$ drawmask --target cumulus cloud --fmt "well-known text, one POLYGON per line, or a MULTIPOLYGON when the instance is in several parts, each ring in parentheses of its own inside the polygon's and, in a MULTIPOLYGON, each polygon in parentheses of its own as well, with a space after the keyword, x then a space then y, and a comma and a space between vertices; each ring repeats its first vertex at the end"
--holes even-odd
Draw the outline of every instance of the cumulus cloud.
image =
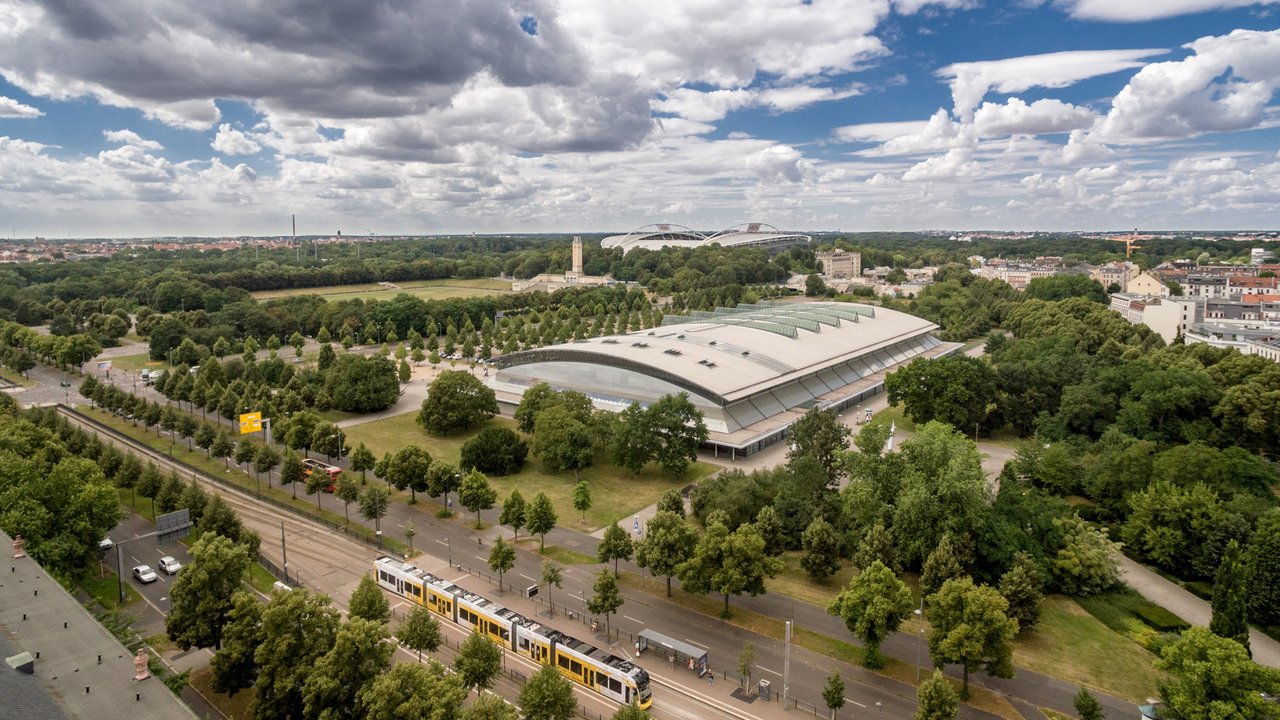
POLYGON ((1072 16, 1083 19, 1123 22, 1139 22, 1167 18, 1187 14, 1254 6, 1280 4, 1279 0, 1071 0, 1060 0, 1058 4, 1064 6, 1072 16))
POLYGON ((1255 127, 1262 121, 1267 106, 1280 84, 1280 30, 1267 31, 1236 30, 1227 35, 1201 38, 1187 45, 1194 54, 1182 60, 1149 64, 1137 73, 1113 100, 1112 107, 1100 128, 1101 135, 1108 140, 1131 140, 1181 138, 1209 132, 1232 131, 1255 127))
POLYGON ((103 131, 104 138, 112 143, 133 146, 148 150, 160 150, 164 148, 160 143, 152 140, 145 139, 132 130, 124 129, 119 130, 107 130, 103 131))
POLYGON ((6 96, 0 96, 0 118, 12 119, 15 118, 35 118, 45 115, 42 111, 34 107, 26 105, 6 96))
POLYGON ((906 171, 902 176, 902 181, 909 182, 949 179, 979 175, 981 170, 979 163, 973 160, 973 151, 969 148, 954 148, 943 155, 930 158, 915 165, 906 171))
POLYGON ((893 0, 894 10, 900 14, 907 15, 913 14, 925 8, 933 8, 954 10, 959 9, 968 9, 979 6, 978 0, 893 0))
POLYGON ((750 107, 766 107, 777 113, 794 111, 817 103, 844 99, 861 94, 861 88, 854 86, 839 89, 801 84, 781 87, 722 89, 703 91, 690 88, 677 88, 652 103, 655 111, 678 115, 688 120, 703 122, 712 122, 722 119, 731 112, 750 107))
POLYGON ((912 154, 971 146, 976 139, 973 126, 969 124, 953 121, 945 109, 939 109, 919 130, 889 139, 875 149, 864 154, 887 155, 912 154))
POLYGON ((256 154, 261 149, 260 145, 252 140, 242 132, 233 128, 228 124, 221 124, 211 145, 219 153, 230 156, 242 156, 256 154))
POLYGON ((1096 121, 1097 115, 1091 110, 1052 99, 1044 99, 1028 104, 1017 98, 1011 98, 1006 104, 983 103, 975 112, 974 123, 979 135, 986 137, 993 137, 1017 134, 1037 134, 1059 133, 1088 128, 1096 121))
POLYGON ((895 121, 889 122, 866 123, 837 127, 834 132, 836 138, 845 142, 877 142, 882 143, 896 138, 919 133, 927 126, 928 121, 895 121))
POLYGON ((1130 50, 1109 50, 1069 51, 977 62, 955 63, 944 67, 936 72, 939 77, 950 79, 956 117, 968 119, 987 93, 993 90, 1006 94, 1021 92, 1034 88, 1060 88, 1069 86, 1086 79, 1143 66, 1141 60, 1165 53, 1164 49, 1134 49, 1130 50))

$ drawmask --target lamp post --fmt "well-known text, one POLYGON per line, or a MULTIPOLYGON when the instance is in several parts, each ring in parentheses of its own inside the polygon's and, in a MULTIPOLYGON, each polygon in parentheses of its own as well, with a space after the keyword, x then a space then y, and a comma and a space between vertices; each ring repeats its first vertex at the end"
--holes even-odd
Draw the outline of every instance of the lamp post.
MULTIPOLYGON (((920 642, 917 643, 916 664, 916 679, 917 685, 920 681, 920 665, 921 645, 923 641, 924 633, 924 629, 922 626, 919 631, 920 642)), ((923 611, 924 597, 922 589, 920 600, 920 607, 912 612, 923 622, 923 611)))
POLYGON ((882 702, 877 700, 875 704, 877 711, 877 717, 882 719, 883 715, 882 702))
POLYGON ((452 566, 451 538, 446 536, 446 542, 448 546, 448 560, 450 568, 452 568, 452 566))

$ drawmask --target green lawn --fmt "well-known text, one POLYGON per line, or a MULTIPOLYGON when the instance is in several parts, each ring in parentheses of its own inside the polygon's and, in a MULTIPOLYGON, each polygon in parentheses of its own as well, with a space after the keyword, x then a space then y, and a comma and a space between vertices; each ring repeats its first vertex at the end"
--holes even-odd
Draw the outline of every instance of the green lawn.
POLYGON ((253 588, 265 594, 271 594, 276 578, 259 563, 253 562, 248 565, 245 581, 253 588))
MULTIPOLYGON (((575 481, 573 473, 549 474, 536 458, 530 458, 521 473, 503 477, 491 477, 490 481, 499 494, 499 502, 517 487, 528 501, 540 490, 548 495, 556 509, 561 526, 587 531, 591 531, 625 518, 654 503, 668 489, 696 481, 715 471, 716 467, 706 463, 696 463, 678 480, 651 466, 634 476, 622 469, 606 464, 599 464, 583 471, 581 475, 591 485, 592 507, 587 511, 585 520, 573 507, 571 494, 575 481)), ((482 428, 448 437, 430 436, 415 423, 416 414, 408 413, 346 428, 348 442, 353 446, 362 442, 378 457, 411 444, 420 446, 435 457, 457 464, 460 459, 462 445, 482 428)), ((515 428, 514 421, 495 417, 489 424, 515 428)), ((463 517, 475 515, 462 511, 463 517)))
POLYGON ((252 707, 255 695, 253 688, 237 692, 234 696, 228 696, 214 691, 212 687, 212 678, 213 672, 211 667, 206 666, 192 672, 190 679, 190 685, 197 690, 226 717, 232 720, 246 720, 252 717, 252 707))
POLYGON ((791 551, 783 554, 780 558, 783 562, 783 571, 777 576, 766 581, 768 592, 784 595, 825 608, 849 583, 856 573, 851 565, 845 563, 834 576, 823 581, 814 580, 800 565, 801 551, 791 551))
MULTIPOLYGON (((542 549, 540 554, 545 557, 564 565, 594 564, 598 562, 597 558, 565 548, 553 545, 549 545, 542 549)), ((534 540, 532 545, 528 549, 533 552, 537 552, 536 541, 534 540)))
POLYGON ((118 373, 122 371, 136 374, 140 370, 144 368, 151 369, 164 369, 166 364, 161 361, 152 361, 146 351, 137 354, 120 356, 111 359, 113 373, 118 373))
POLYGON ((511 282, 491 279, 449 279, 447 280, 413 281, 398 283, 399 289, 387 289, 375 283, 313 288, 299 288, 256 292, 251 295, 258 300, 303 295, 319 295, 331 302, 356 298, 367 300, 389 300, 400 294, 408 294, 427 300, 436 299, 476 297, 511 292, 511 282))
POLYGON ((1016 643, 1014 658, 1016 665, 1088 686, 1137 702, 1154 694, 1160 675, 1153 666, 1156 657, 1129 638, 1114 631, 1072 599, 1056 595, 1045 598, 1039 623, 1031 630, 1021 635, 1016 643))
POLYGON ((35 381, 25 377, 18 373, 6 368, 0 368, 0 377, 20 387, 27 388, 31 387, 35 385, 35 381))
MULTIPOLYGON (((80 580, 80 586, 106 610, 113 610, 120 607, 119 598, 119 584, 116 573, 103 567, 102 574, 80 580)), ((131 605, 135 602, 141 600, 141 596, 127 581, 124 585, 126 599, 125 606, 131 605)), ((114 563, 114 550, 108 556, 110 562, 114 563)))

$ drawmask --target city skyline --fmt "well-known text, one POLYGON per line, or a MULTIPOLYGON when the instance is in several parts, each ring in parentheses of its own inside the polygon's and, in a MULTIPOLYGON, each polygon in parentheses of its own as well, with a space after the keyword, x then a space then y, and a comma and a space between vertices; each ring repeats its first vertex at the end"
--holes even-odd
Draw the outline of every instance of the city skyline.
POLYGON ((1062 0, 995 3, 972 0, 882 0, 647 3, 636 7, 580 0, 470 3, 452 0, 393 3, 163 4, 140 0, 69 10, 59 4, 0 0, 0 226, 19 236, 82 237, 285 235, 294 213, 305 235, 531 232, 631 228, 658 221, 717 228, 752 219, 795 230, 1275 228, 1280 222, 1280 113, 1273 99, 1280 82, 1280 4, 1272 0, 1062 0))

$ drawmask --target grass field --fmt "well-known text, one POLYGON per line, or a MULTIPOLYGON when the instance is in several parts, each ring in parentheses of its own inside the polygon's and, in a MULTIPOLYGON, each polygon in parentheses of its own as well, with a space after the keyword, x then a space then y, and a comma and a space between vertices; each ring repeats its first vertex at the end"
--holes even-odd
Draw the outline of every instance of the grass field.
POLYGON ((152 361, 146 351, 137 354, 120 356, 111 359, 113 378, 122 372, 135 374, 144 367, 150 369, 164 369, 166 364, 161 361, 152 361))
POLYGON ((35 385, 35 381, 25 377, 18 373, 6 368, 0 368, 0 377, 20 387, 27 388, 31 387, 35 385))
POLYGON ((834 576, 824 581, 813 580, 800 565, 802 553, 798 551, 784 552, 780 559, 783 561, 783 571, 776 577, 765 581, 769 592, 784 595, 825 608, 848 584, 855 572, 851 565, 845 564, 838 570, 834 576))
POLYGON ((1070 598, 1055 595, 1045 598, 1039 623, 1016 641, 1014 657, 1016 665, 1088 686, 1137 702, 1154 694, 1160 676, 1153 666, 1155 656, 1130 639, 1112 630, 1070 598))
MULTIPOLYGON (((119 598, 119 582, 115 573, 104 568, 102 576, 96 575, 80 580, 80 586, 106 610, 114 610, 120 607, 119 598)), ((127 607, 137 601, 141 601, 141 597, 127 581, 124 585, 126 600, 123 606, 127 607)), ((114 563, 114 550, 109 555, 109 559, 114 563)))
POLYGON ((376 283, 312 288, 299 288, 254 292, 252 296, 259 300, 302 295, 318 295, 332 302, 357 298, 364 300, 389 300, 400 294, 407 294, 427 300, 453 298, 466 298, 511 292, 511 282, 491 279, 449 279, 447 280, 411 281, 397 283, 399 289, 389 289, 376 283))
POLYGON ((233 697, 214 692, 212 688, 212 668, 207 666, 191 672, 190 685, 195 689, 228 718, 232 720, 246 720, 252 717, 251 709, 255 695, 253 688, 240 691, 233 697))
MULTIPOLYGON (((649 467, 636 476, 612 465, 600 464, 584 470, 581 475, 591 486, 592 504, 584 521, 581 513, 573 509, 571 493, 575 482, 573 473, 552 474, 544 470, 540 461, 530 457, 521 473, 509 476, 489 478, 499 497, 499 503, 517 487, 528 501, 541 490, 548 495, 556 509, 561 526, 589 532, 622 519, 655 502, 668 489, 696 481, 715 471, 716 467, 706 463, 696 463, 679 479, 672 478, 655 467, 649 467)), ((345 428, 350 446, 363 442, 379 458, 386 452, 394 453, 404 446, 413 444, 423 448, 434 458, 443 459, 455 464, 459 463, 462 445, 482 428, 448 437, 430 436, 415 423, 416 414, 409 413, 345 428)), ((487 424, 516 428, 513 421, 496 417, 487 424)))

